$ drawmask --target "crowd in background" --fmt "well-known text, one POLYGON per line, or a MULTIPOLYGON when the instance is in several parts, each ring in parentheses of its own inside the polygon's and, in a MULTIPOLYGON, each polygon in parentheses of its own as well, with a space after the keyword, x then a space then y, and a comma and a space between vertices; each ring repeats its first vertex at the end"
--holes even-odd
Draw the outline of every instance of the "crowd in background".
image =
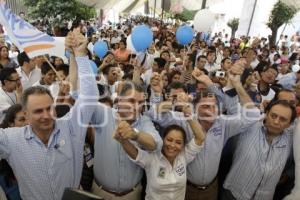
MULTIPOLYGON (((121 20, 120 24, 96 27, 93 22, 76 21, 68 28, 54 30, 51 35, 66 36, 66 47, 72 52, 67 61, 62 58, 47 55, 30 58, 11 44, 2 36, 0 40, 0 120, 1 134, 6 135, 0 137, 0 157, 3 158, 0 163, 0 185, 7 198, 13 200, 22 199, 61 199, 61 190, 55 191, 55 182, 60 187, 79 187, 80 180, 80 188, 108 199, 207 199, 242 199, 300 199, 300 152, 297 145, 300 140, 300 129, 297 118, 300 114, 300 32, 287 36, 283 34, 275 45, 270 45, 268 38, 250 37, 245 36, 233 38, 223 31, 216 33, 196 33, 191 45, 183 46, 177 43, 175 35, 177 25, 164 23, 148 18, 139 17, 121 20), (41 173, 56 177, 63 174, 46 173, 48 169, 38 167, 33 153, 27 153, 34 157, 21 166, 17 166, 20 158, 12 156, 15 151, 10 149, 9 154, 5 148, 16 143, 10 142, 9 127, 23 127, 25 133, 35 123, 36 127, 49 125, 50 121, 42 112, 38 119, 28 118, 29 96, 35 89, 46 88, 53 98, 54 106, 48 109, 55 113, 55 118, 67 124, 66 119, 79 103, 84 103, 80 97, 81 93, 92 94, 93 84, 97 86, 97 108, 87 107, 81 114, 89 127, 85 129, 70 125, 69 129, 61 128, 60 134, 65 130, 69 130, 71 135, 77 132, 84 141, 78 141, 77 136, 70 141, 79 144, 68 149, 63 149, 65 156, 54 156, 44 162, 59 162, 61 167, 72 171, 61 176, 71 176, 75 180, 61 182, 55 178, 49 177, 52 193, 43 192, 47 197, 39 196, 42 191, 32 187, 41 180, 28 180, 31 174, 26 170, 22 174, 22 167, 37 169, 41 173), (153 33, 153 42, 146 52, 135 52, 133 48, 128 48, 127 39, 135 25, 142 23, 149 25, 153 33), (84 74, 84 66, 87 60, 79 60, 86 55, 97 64, 98 70, 95 75, 95 83, 90 80, 79 81, 84 74), (96 41, 105 41, 110 49, 103 59, 97 58, 92 49, 96 41), (80 49, 83 42, 79 44, 71 42, 85 39, 86 51, 80 49), (28 95, 28 102, 24 102, 24 93, 28 95)), ((69 135, 63 140, 58 141, 52 147, 53 151, 68 145, 69 135)), ((50 33, 50 29, 39 22, 37 26, 40 30, 50 33)), ((46 142, 42 141, 47 148, 51 148, 51 135, 46 142)), ((24 134, 25 139, 35 136, 24 134)), ((71 117, 72 123, 80 123, 71 117)), ((39 155, 37 159, 44 160, 43 156, 39 155)), ((40 184, 41 188, 48 186, 40 184)))

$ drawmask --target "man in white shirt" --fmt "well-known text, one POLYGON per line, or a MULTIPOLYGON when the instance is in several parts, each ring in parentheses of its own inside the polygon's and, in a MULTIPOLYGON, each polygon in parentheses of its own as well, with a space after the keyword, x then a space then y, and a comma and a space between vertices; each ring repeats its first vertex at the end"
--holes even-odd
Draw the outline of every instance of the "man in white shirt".
POLYGON ((91 40, 88 45, 87 47, 91 54, 94 54, 94 45, 97 41, 97 37, 96 34, 93 34, 91 38, 91 40))
POLYGON ((109 43, 114 44, 119 43, 121 39, 118 35, 118 32, 115 30, 114 29, 113 36, 111 39, 111 42, 109 43))
POLYGON ((24 90, 32 86, 33 86, 34 83, 38 82, 41 78, 41 71, 39 68, 35 67, 35 63, 34 60, 30 59, 25 52, 23 52, 19 54, 17 58, 20 65, 20 67, 16 69, 18 73, 21 78, 21 82, 24 89, 24 90))
POLYGON ((117 83, 118 78, 117 69, 117 65, 115 64, 108 64, 106 65, 105 65, 102 71, 101 78, 99 82, 98 83, 98 87, 101 87, 103 91, 104 92, 100 92, 100 96, 103 95, 111 95, 113 99, 116 97, 116 92, 118 81, 117 83))
POLYGON ((276 51, 276 47, 274 46, 270 48, 270 50, 269 59, 271 63, 274 63, 274 56, 278 53, 276 51))
POLYGON ((166 60, 162 58, 155 58, 151 68, 146 71, 142 76, 143 81, 145 82, 147 86, 150 84, 150 81, 153 73, 156 72, 160 74, 161 74, 161 73, 164 69, 166 62, 166 60))
POLYGON ((50 90, 51 94, 54 98, 55 100, 58 96, 59 90, 59 86, 58 82, 55 81, 56 77, 56 75, 52 68, 50 66, 47 62, 44 62, 41 67, 41 73, 42 75, 40 80, 33 84, 33 86, 42 86, 50 90))
POLYGON ((22 87, 19 76, 15 69, 13 68, 5 68, 1 70, 0 75, 0 79, 2 86, 1 88, 0 86, 0 122, 2 121, 5 115, 5 111, 11 106, 19 102, 21 94, 22 94, 22 87))

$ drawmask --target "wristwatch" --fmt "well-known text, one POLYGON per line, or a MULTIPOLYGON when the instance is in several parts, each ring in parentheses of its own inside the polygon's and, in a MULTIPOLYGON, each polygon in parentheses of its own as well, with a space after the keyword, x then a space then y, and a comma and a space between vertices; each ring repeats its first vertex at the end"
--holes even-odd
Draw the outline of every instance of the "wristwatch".
POLYGON ((139 131, 138 129, 134 128, 133 127, 134 133, 134 134, 132 138, 132 140, 136 141, 138 139, 139 131))

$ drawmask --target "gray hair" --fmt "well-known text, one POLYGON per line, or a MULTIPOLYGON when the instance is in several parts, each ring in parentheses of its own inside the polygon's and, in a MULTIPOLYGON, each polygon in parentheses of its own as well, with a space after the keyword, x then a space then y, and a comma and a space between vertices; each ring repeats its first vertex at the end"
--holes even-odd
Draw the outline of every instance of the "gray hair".
POLYGON ((21 104, 23 108, 26 108, 27 103, 28 99, 29 96, 32 95, 39 94, 37 95, 42 95, 46 94, 50 96, 52 100, 53 98, 49 90, 49 89, 46 88, 41 86, 34 86, 32 87, 31 87, 27 89, 23 92, 21 100, 21 104))

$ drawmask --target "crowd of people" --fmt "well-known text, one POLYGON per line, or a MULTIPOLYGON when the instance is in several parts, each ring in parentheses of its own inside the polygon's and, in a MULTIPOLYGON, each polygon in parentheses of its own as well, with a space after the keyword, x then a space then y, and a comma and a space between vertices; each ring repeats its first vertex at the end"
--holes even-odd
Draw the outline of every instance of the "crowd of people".
POLYGON ((67 63, 62 58, 43 55, 31 58, 1 37, 0 56, 0 185, 4 200, 60 200, 66 187, 79 188, 109 200, 236 200, 280 200, 300 200, 300 123, 297 118, 300 114, 300 35, 282 36, 277 44, 271 45, 266 38, 250 37, 231 38, 225 33, 196 33, 191 45, 183 46, 178 43, 175 36, 177 24, 168 24, 149 18, 138 17, 125 20, 116 25, 105 25, 98 28, 76 20, 65 37, 65 48, 69 55, 67 63), (127 46, 127 39, 135 25, 146 23, 153 32, 153 42, 145 52, 137 52, 127 46), (102 59, 94 54, 93 47, 96 41, 105 41, 110 49, 102 59), (97 64, 98 73, 93 72, 89 58, 97 64))

